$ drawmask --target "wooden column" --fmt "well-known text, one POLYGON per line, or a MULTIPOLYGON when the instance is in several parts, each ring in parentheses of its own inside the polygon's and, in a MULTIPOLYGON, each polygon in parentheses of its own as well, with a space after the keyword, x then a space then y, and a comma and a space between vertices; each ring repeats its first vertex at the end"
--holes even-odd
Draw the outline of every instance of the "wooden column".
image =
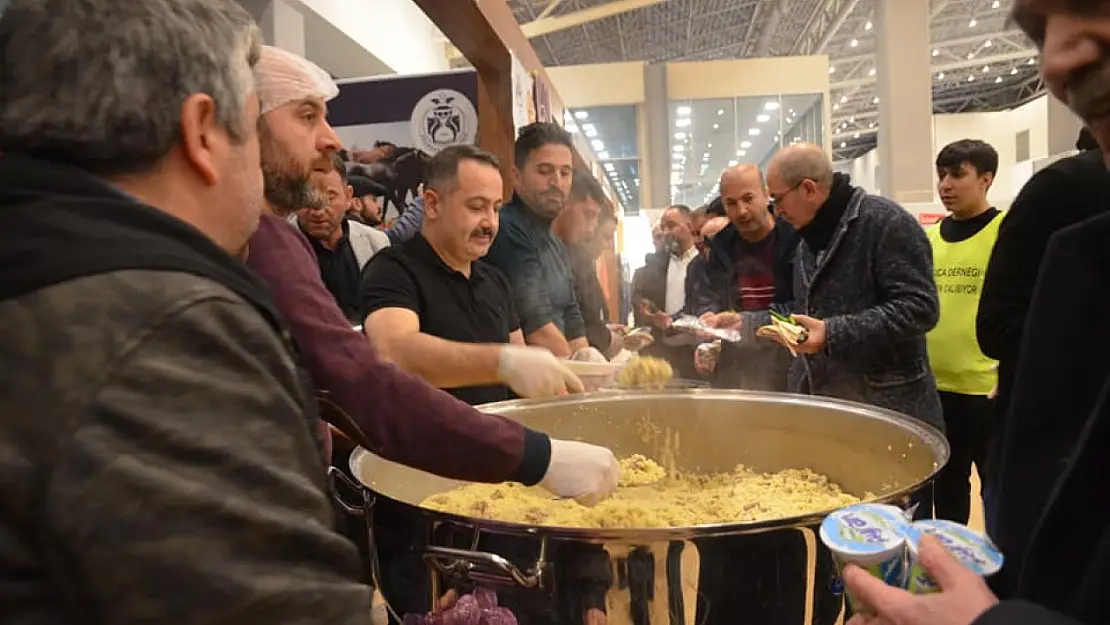
POLYGON ((474 0, 413 0, 474 67, 478 77, 478 146, 495 154, 502 161, 502 172, 506 200, 512 195, 513 148, 515 139, 513 111, 512 58, 509 51, 474 0))

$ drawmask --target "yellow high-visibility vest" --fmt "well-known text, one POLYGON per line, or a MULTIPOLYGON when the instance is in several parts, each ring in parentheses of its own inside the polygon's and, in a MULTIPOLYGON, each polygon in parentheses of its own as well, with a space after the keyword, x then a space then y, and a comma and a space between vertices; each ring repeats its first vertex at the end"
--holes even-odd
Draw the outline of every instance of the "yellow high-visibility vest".
POLYGON ((980 349, 976 336, 976 317, 986 270, 1004 215, 999 214, 973 237, 954 243, 946 242, 941 236, 939 223, 929 228, 926 233, 933 249, 934 273, 940 304, 940 316, 937 326, 926 335, 929 358, 939 390, 970 395, 988 395, 997 383, 996 361, 985 356, 980 349))

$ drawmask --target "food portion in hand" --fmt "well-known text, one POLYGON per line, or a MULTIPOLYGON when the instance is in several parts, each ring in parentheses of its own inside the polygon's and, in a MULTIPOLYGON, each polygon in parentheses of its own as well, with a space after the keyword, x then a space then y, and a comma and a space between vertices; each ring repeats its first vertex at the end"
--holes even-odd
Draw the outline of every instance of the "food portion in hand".
POLYGON ((641 454, 634 454, 619 461, 621 472, 618 484, 619 487, 631 487, 642 486, 659 482, 666 477, 666 470, 655 461, 641 454))
POLYGON ((616 381, 619 387, 625 389, 663 389, 673 378, 674 374, 673 369, 667 361, 658 358, 643 356, 635 356, 618 372, 616 381))
POLYGON ((1002 554, 994 544, 983 534, 958 523, 937 519, 928 519, 913 523, 906 536, 909 572, 906 585, 908 591, 915 594, 926 594, 940 591, 940 587, 928 574, 918 560, 918 547, 921 537, 925 534, 933 535, 966 567, 983 577, 988 577, 996 573, 1001 569, 1004 559, 1002 554))
POLYGON ((718 327, 707 324, 700 319, 690 315, 684 315, 676 318, 671 326, 675 330, 705 337, 736 343, 742 341, 744 335, 740 329, 733 327, 718 327))
POLYGON ((636 352, 652 344, 655 341, 650 328, 642 327, 638 327, 624 333, 622 337, 622 344, 623 348, 633 352, 636 352))
POLYGON ((798 355, 796 349, 798 345, 805 342, 808 337, 808 330, 796 322, 792 316, 784 316, 770 310, 772 324, 760 327, 757 331, 757 336, 773 339, 781 343, 790 351, 792 356, 798 355))
POLYGON ((403 625, 517 625, 518 621, 514 614, 506 608, 498 606, 496 592, 482 588, 475 588, 472 594, 466 594, 455 599, 453 595, 454 591, 449 592, 449 601, 436 610, 423 615, 410 613, 404 616, 403 625))
POLYGON ((788 469, 773 473, 760 473, 739 465, 732 472, 711 474, 670 472, 657 481, 643 486, 626 486, 626 473, 634 473, 633 483, 641 483, 655 473, 651 461, 633 456, 622 461, 622 485, 614 494, 594 507, 584 507, 571 500, 553 498, 545 490, 514 484, 472 484, 428 497, 420 505, 425 508, 477 518, 544 526, 588 528, 659 528, 764 521, 826 511, 860 502, 859 498, 847 493, 826 477, 807 469, 788 469), (636 468, 644 468, 642 475, 636 468))
POLYGON ((699 344, 696 348, 694 356, 695 368, 700 374, 709 374, 715 371, 720 355, 722 348, 722 343, 719 339, 712 342, 699 344))

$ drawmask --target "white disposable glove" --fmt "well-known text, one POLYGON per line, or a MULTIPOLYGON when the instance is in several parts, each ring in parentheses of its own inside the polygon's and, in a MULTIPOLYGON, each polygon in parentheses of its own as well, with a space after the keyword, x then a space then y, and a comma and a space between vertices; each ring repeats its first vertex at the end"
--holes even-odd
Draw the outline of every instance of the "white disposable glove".
POLYGON ((582 381, 549 351, 543 348, 530 346, 504 345, 500 349, 498 375, 499 379, 518 395, 525 398, 554 396, 570 393, 582 393, 584 389, 582 381))
POLYGON ((551 453, 549 467, 540 483, 542 487, 560 497, 573 498, 583 505, 594 506, 616 490, 620 476, 620 466, 613 453, 607 448, 580 442, 551 439, 551 453))
POLYGON ((591 347, 586 347, 578 350, 571 356, 570 360, 584 362, 603 363, 610 362, 598 349, 591 347))

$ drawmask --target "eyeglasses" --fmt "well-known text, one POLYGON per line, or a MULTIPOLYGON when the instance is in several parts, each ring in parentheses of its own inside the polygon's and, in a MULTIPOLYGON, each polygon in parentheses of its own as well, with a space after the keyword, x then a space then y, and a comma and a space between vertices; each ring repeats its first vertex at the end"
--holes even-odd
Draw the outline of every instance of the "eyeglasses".
POLYGON ((789 189, 780 194, 775 194, 769 193, 769 198, 772 203, 779 204, 786 196, 800 188, 810 178, 804 178, 789 189))

